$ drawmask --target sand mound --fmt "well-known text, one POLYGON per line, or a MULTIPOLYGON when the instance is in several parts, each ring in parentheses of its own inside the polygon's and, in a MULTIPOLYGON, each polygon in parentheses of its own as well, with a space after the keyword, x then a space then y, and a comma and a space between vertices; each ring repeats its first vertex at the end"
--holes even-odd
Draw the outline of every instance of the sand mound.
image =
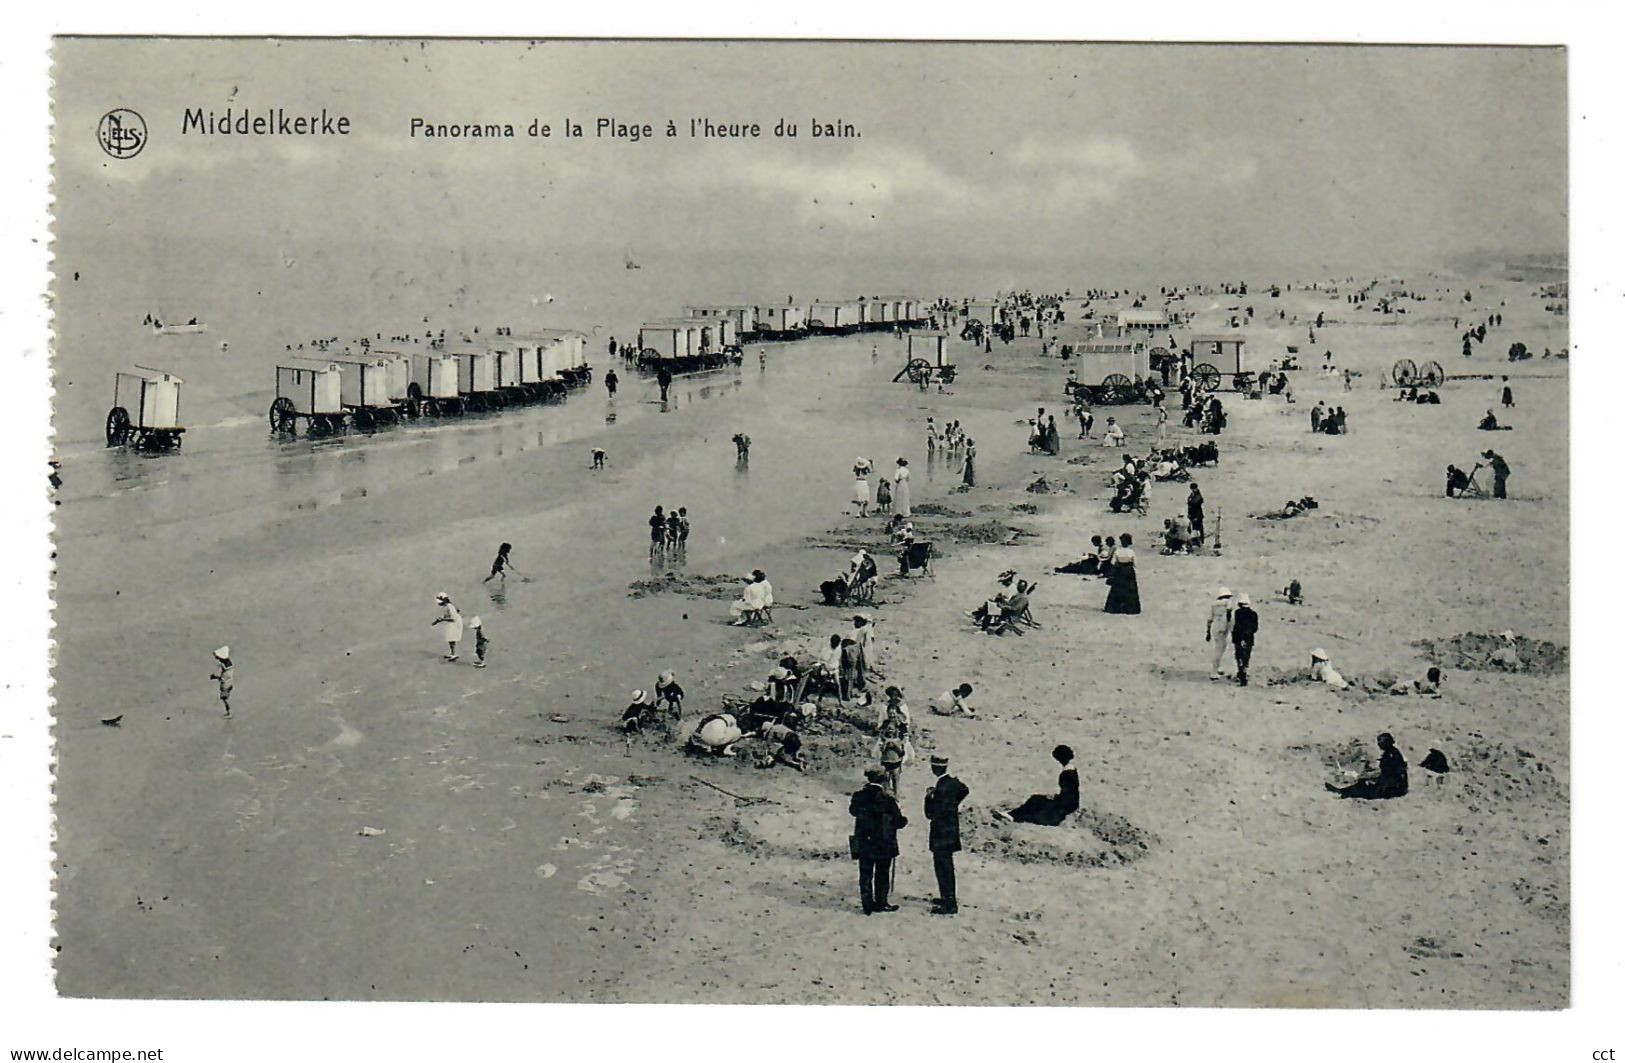
POLYGON ((987 810, 977 809, 962 816, 962 841, 966 851, 1025 864, 1038 863, 1091 868, 1124 866, 1148 855, 1158 839, 1121 816, 1084 807, 1060 827, 1048 827, 1006 822, 995 817, 987 810))
POLYGON ((1029 514, 1037 514, 1038 508, 1035 504, 1029 503, 1014 503, 1009 508, 1014 512, 1029 514))
POLYGON ((959 543, 988 544, 1005 544, 1034 535, 1030 531, 998 521, 985 521, 946 525, 931 530, 936 539, 959 543))
POLYGON ((1046 477, 1041 475, 1024 489, 1029 493, 1037 494, 1070 493, 1072 488, 1064 481, 1052 483, 1046 477))
POLYGON ((707 576, 691 576, 668 572, 662 576, 630 583, 628 596, 636 599, 664 593, 670 593, 717 600, 733 600, 741 594, 742 581, 740 577, 723 575, 707 576))
POLYGON ((1441 738, 1439 746, 1450 762, 1452 789, 1457 799, 1475 808, 1506 801, 1566 804, 1567 790, 1548 765, 1534 752, 1514 745, 1488 739, 1476 732, 1469 732, 1465 736, 1441 738))
POLYGON ((961 518, 971 516, 968 511, 956 509, 937 503, 923 502, 912 506, 913 513, 917 516, 937 516, 961 518))
POLYGON ((1514 672, 1539 675, 1560 675, 1568 672, 1568 648, 1558 644, 1517 636, 1509 640, 1505 636, 1471 632, 1447 638, 1420 640, 1414 643, 1430 660, 1447 669, 1514 672))

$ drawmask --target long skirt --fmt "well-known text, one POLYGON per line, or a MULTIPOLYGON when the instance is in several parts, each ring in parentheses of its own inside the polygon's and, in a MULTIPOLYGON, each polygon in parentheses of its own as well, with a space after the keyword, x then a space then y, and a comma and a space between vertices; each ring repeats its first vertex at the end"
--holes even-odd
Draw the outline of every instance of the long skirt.
POLYGON ((964 464, 963 477, 963 484, 967 486, 975 486, 975 474, 974 459, 967 457, 964 464))
POLYGON ((1104 609, 1108 613, 1138 615, 1141 611, 1135 567, 1133 564, 1115 564, 1108 576, 1109 590, 1104 609))
POLYGON ((911 487, 909 479, 894 481, 893 496, 893 510, 895 514, 905 517, 911 516, 911 487))
POLYGON ((1058 826, 1077 809, 1075 805, 1071 805, 1059 795, 1033 795, 1009 813, 1011 819, 1020 822, 1048 826, 1058 826))

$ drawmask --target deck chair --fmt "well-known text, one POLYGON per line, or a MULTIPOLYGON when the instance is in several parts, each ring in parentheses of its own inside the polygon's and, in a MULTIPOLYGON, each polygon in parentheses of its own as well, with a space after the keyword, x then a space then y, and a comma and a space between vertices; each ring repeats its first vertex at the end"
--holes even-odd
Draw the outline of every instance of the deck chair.
POLYGON ((1468 475, 1467 483, 1453 496, 1457 499, 1470 497, 1483 498, 1489 497, 1482 487, 1477 484, 1476 477, 1478 471, 1483 467, 1482 463, 1475 463, 1468 475))
POLYGON ((930 576, 930 562, 934 554, 933 546, 930 541, 916 541, 905 546, 897 553, 900 568, 899 575, 906 578, 915 570, 930 576))
POLYGON ((876 579, 873 575, 866 575, 850 586, 848 593, 848 602, 872 605, 874 601, 874 594, 876 579))

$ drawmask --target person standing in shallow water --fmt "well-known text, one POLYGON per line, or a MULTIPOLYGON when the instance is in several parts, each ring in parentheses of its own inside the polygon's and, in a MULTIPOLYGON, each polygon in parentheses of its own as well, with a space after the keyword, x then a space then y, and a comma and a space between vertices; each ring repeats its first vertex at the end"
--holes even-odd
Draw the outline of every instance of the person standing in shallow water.
POLYGON ((618 387, 619 379, 613 367, 606 373, 605 380, 606 389, 610 398, 614 398, 618 387))
POLYGON ((1108 595, 1104 607, 1105 612, 1124 615, 1137 615, 1141 612, 1132 535, 1125 532, 1120 538, 1119 544, 1106 577, 1109 587, 1108 595))
POLYGON ((964 446, 965 448, 964 455, 963 474, 962 481, 965 486, 974 487, 976 482, 975 477, 975 440, 966 438, 964 446))
POLYGON ((911 493, 909 464, 906 458, 899 457, 896 461, 896 471, 893 478, 893 511, 896 515, 908 518, 912 516, 911 503, 911 493))

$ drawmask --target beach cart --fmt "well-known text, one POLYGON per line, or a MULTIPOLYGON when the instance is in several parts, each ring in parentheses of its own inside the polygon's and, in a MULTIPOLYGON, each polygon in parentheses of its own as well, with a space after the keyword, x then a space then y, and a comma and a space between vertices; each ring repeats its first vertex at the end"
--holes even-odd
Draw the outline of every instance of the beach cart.
POLYGON ((1077 381, 1072 385, 1071 398, 1076 405, 1114 405, 1145 401, 1148 397, 1151 370, 1149 352, 1144 341, 1121 337, 1115 338, 1099 337, 1076 344, 1073 351, 1080 364, 1077 381))
POLYGON ((907 378, 911 382, 924 387, 934 378, 950 384, 956 376, 956 367, 946 361, 948 335, 943 332, 924 332, 918 331, 909 333, 907 340, 907 359, 904 366, 894 378, 895 383, 907 378))
POLYGON ((293 432, 300 418, 307 421, 307 432, 326 433, 338 430, 343 426, 347 413, 343 400, 343 368, 339 363, 329 360, 294 358, 279 363, 276 368, 276 395, 269 409, 270 426, 276 432, 293 432))
POLYGON ((523 370, 523 359, 517 347, 509 337, 504 336, 489 344, 488 349, 494 359, 494 379, 497 391, 502 395, 501 405, 530 404, 538 397, 534 390, 525 384, 523 370))
POLYGON ((457 358, 438 349, 423 353, 414 353, 410 356, 411 380, 408 386, 409 399, 419 412, 434 415, 449 413, 459 414, 463 412, 463 400, 458 388, 458 371, 457 358))
POLYGON ((1419 366, 1413 360, 1406 358, 1395 361, 1391 371, 1391 377, 1396 386, 1401 387, 1421 386, 1435 389, 1446 381, 1446 372, 1438 361, 1429 361, 1419 366))
POLYGON ((381 357, 346 355, 335 355, 332 360, 341 369, 340 384, 341 403, 350 412, 353 423, 360 428, 367 429, 397 421, 400 413, 400 401, 393 392, 391 384, 391 362, 381 357))
POLYGON ((459 348, 448 352, 456 362, 457 390, 466 405, 477 410, 505 405, 507 399, 497 386, 497 359, 493 352, 482 349, 459 348))
POLYGON ((1250 388, 1254 374, 1244 370, 1243 359, 1244 336, 1229 332, 1225 334, 1194 336, 1190 340, 1191 379, 1202 391, 1215 392, 1227 377, 1234 390, 1243 391, 1250 388))
POLYGON ((181 378, 165 372, 137 367, 138 373, 116 372, 113 404, 106 418, 106 441, 108 446, 133 446, 139 449, 166 450, 179 448, 184 430, 178 419, 181 378))

